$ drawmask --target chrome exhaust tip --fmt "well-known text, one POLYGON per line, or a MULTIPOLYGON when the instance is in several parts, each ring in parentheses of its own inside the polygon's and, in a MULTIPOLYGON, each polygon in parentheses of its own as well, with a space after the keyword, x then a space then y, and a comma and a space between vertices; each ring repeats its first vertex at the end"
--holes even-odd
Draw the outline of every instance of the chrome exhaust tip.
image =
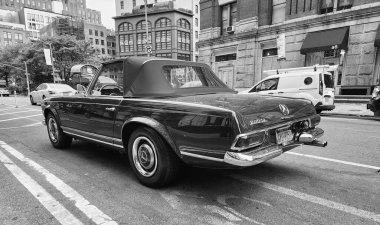
POLYGON ((328 143, 327 141, 321 141, 316 139, 316 140, 313 141, 308 143, 304 143, 305 145, 309 145, 319 147, 325 147, 329 144, 328 143))

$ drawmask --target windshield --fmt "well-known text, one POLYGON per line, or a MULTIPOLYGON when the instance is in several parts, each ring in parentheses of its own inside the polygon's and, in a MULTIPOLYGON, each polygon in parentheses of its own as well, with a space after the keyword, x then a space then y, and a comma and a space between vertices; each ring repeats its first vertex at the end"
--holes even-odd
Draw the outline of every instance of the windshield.
POLYGON ((324 81, 326 88, 334 88, 334 82, 332 76, 333 75, 328 74, 324 74, 324 81))

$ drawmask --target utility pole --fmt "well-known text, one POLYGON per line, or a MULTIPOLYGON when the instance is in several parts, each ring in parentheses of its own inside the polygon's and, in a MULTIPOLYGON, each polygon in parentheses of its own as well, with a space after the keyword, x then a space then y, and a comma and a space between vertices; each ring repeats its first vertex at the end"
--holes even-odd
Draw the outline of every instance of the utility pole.
POLYGON ((27 65, 26 61, 24 62, 25 66, 25 73, 26 77, 27 85, 28 96, 30 96, 30 90, 29 81, 29 77, 27 65))
MULTIPOLYGON (((145 18, 146 34, 146 47, 148 47, 149 42, 149 38, 148 34, 149 36, 148 28, 148 24, 147 9, 147 0, 144 0, 145 6, 145 18)), ((147 56, 150 57, 150 54, 148 49, 146 49, 147 53, 147 56)))

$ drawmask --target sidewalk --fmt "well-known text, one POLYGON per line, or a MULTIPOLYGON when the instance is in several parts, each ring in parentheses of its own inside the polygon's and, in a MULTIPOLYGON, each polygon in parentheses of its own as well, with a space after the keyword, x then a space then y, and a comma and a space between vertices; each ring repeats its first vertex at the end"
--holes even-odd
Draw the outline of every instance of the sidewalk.
MULTIPOLYGON (((369 110, 367 110, 366 105, 366 103, 358 104, 360 103, 335 103, 336 108, 334 110, 330 111, 322 111, 321 116, 343 117, 360 118, 371 119, 375 119, 380 120, 380 118, 374 117, 374 113, 369 110)), ((30 101, 28 97, 24 96, 17 96, 16 101, 15 103, 15 99, 14 96, 9 96, 11 97, 0 97, 0 109, 3 105, 12 106, 16 106, 16 102, 18 107, 30 105, 30 101)))

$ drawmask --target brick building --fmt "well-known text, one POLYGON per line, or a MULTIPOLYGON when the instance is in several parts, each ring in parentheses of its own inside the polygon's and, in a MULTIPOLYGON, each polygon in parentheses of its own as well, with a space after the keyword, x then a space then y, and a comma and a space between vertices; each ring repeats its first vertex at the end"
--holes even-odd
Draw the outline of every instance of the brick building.
MULTIPOLYGON (((199 60, 212 66, 217 75, 229 85, 234 88, 249 87, 263 78, 262 71, 271 69, 307 66, 321 64, 339 65, 338 72, 334 75, 337 94, 369 94, 380 73, 380 41, 375 45, 376 36, 380 20, 380 2, 376 0, 201 0, 200 4, 201 14, 201 28, 200 41, 198 45, 200 53, 199 60)), ((380 34, 376 37, 380 39, 380 34)))
MULTIPOLYGON (((180 9, 175 9, 172 2, 165 2, 163 3, 159 3, 148 9, 148 13, 149 45, 152 46, 152 56, 181 59, 191 61, 193 53, 192 42, 193 44, 192 35, 192 11, 180 9)), ((120 16, 114 17, 115 21, 116 35, 117 54, 119 57, 132 56, 146 56, 146 36, 144 7, 140 8, 135 8, 131 14, 127 13, 120 16)))

